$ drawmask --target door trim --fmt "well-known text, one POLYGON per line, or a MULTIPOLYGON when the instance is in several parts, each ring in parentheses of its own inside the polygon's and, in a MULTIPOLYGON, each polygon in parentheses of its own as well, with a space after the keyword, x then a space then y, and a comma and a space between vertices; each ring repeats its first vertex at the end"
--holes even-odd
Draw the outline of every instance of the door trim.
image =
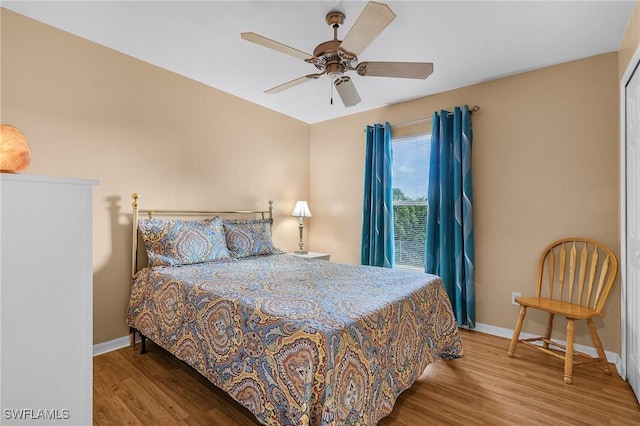
POLYGON ((626 236, 627 228, 626 224, 627 202, 626 198, 627 190, 626 179, 627 175, 626 150, 626 87, 630 81, 633 74, 636 69, 640 72, 640 45, 638 45, 620 81, 620 107, 619 111, 620 115, 620 240, 621 244, 620 261, 621 308, 621 373, 623 379, 627 380, 627 369, 626 312, 627 290, 626 270, 627 264, 627 245, 626 236))

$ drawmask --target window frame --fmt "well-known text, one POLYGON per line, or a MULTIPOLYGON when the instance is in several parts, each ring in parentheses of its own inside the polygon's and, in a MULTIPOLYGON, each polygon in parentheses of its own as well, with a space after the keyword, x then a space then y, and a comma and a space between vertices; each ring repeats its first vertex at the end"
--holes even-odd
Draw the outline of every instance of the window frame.
MULTIPOLYGON (((431 141, 431 132, 420 132, 412 134, 395 137, 392 134, 392 150, 395 149, 396 145, 403 142, 419 139, 425 139, 425 147, 427 151, 427 162, 429 160, 431 141)), ((424 200, 392 200, 392 207, 394 210, 394 228, 396 225, 396 219, 395 210, 396 206, 426 206, 428 215, 428 206, 427 195, 425 192, 424 200)), ((421 271, 425 271, 424 258, 423 254, 423 262, 421 267, 405 264, 398 263, 397 252, 397 244, 396 247, 396 253, 394 253, 395 261, 395 267, 399 269, 404 269, 408 270, 421 271)), ((392 170, 394 170, 395 162, 395 154, 392 158, 392 170)), ((426 240, 426 224, 427 218, 425 217, 424 230, 425 238, 426 240)), ((393 190, 398 189, 402 190, 402 188, 396 187, 395 182, 393 190)), ((428 170, 425 177, 425 178, 428 183, 428 170)), ((426 250, 426 242, 425 240, 424 250, 426 250)), ((398 242, 397 238, 393 238, 398 242)), ((418 195, 420 198, 422 195, 418 195)))

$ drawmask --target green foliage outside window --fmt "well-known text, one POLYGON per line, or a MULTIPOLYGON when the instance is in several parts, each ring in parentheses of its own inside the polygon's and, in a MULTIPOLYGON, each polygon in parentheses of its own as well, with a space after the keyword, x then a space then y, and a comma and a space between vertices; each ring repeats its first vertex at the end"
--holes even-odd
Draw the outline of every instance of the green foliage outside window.
POLYGON ((424 269, 424 262, 426 231, 427 206, 425 197, 418 197, 414 198, 408 197, 398 188, 394 188, 393 193, 394 215, 395 255, 396 265, 401 266, 409 266, 424 269))

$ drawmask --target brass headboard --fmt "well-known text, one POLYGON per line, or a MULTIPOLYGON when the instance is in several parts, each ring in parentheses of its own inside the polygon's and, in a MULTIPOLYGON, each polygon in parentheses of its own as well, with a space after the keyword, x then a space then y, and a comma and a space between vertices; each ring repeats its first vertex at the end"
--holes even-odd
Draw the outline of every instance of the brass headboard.
POLYGON ((156 216, 170 216, 174 217, 187 216, 193 216, 210 217, 218 215, 246 215, 261 216, 262 219, 267 218, 273 218, 273 201, 270 200, 268 210, 251 210, 211 211, 205 210, 201 211, 189 210, 168 210, 146 209, 139 209, 139 202, 140 196, 137 192, 131 195, 133 200, 132 205, 133 209, 132 224, 132 277, 138 271, 138 251, 139 247, 138 220, 141 214, 147 214, 148 218, 152 218, 156 216))

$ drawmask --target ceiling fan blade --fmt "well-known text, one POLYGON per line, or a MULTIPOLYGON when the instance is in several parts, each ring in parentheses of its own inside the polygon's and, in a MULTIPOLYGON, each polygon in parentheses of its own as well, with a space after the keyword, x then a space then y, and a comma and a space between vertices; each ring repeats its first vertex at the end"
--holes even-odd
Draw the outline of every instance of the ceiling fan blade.
POLYGON ((399 62, 362 62, 356 66, 357 73, 361 76, 369 76, 392 77, 401 78, 426 79, 429 75, 433 73, 433 63, 399 62))
POLYGON ((319 77, 325 73, 320 73, 316 74, 310 74, 290 81, 280 85, 267 90, 263 93, 269 94, 278 93, 290 88, 294 87, 307 81, 319 78, 319 77))
POLYGON ((347 53, 352 54, 357 57, 395 18, 396 16, 386 4, 373 2, 369 2, 355 22, 348 33, 343 40, 340 46, 340 50, 347 53))
POLYGON ((361 99, 351 79, 346 76, 342 76, 334 81, 334 85, 345 107, 350 107, 360 103, 361 99))
POLYGON ((283 44, 265 37, 252 32, 245 32, 241 34, 241 38, 248 41, 255 43, 298 58, 305 60, 313 58, 313 55, 307 53, 283 44))

